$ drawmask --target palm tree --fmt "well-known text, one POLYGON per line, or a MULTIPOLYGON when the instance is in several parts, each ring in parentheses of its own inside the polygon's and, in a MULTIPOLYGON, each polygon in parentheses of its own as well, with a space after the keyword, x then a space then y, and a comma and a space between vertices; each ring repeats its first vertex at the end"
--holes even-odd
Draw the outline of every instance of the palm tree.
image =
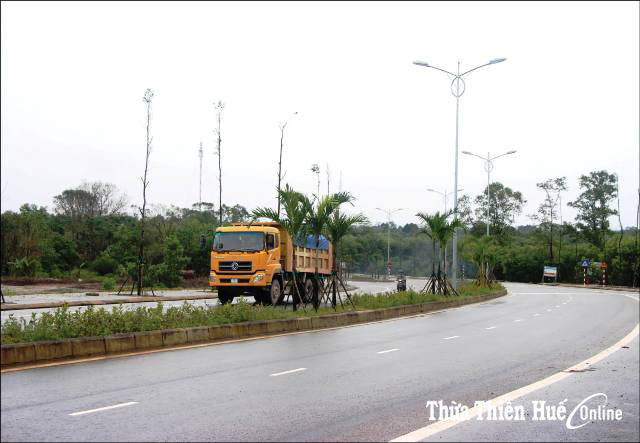
MULTIPOLYGON (((332 284, 333 295, 332 296, 332 307, 336 308, 337 277, 338 263, 337 259, 338 255, 339 246, 343 237, 350 231, 353 225, 369 223, 367 217, 362 214, 359 214, 351 216, 345 214, 341 214, 337 208, 329 218, 326 224, 326 233, 333 246, 333 257, 332 284)), ((353 198, 347 202, 352 204, 353 198)), ((347 297, 349 298, 348 292, 347 297)))
MULTIPOLYGON (((456 228, 462 227, 462 222, 458 219, 454 219, 449 223, 448 218, 453 214, 453 210, 445 213, 436 212, 433 216, 422 212, 415 215, 426 225, 420 230, 429 236, 432 241, 433 253, 432 270, 432 274, 429 280, 425 286, 428 292, 448 294, 450 286, 445 275, 443 276, 441 272, 441 264, 445 258, 446 247, 456 228), (436 248, 436 241, 439 245, 440 253, 437 258, 438 262, 438 273, 435 272, 436 248)), ((456 290, 451 287, 454 293, 456 290)))
MULTIPOLYGON (((293 190, 287 183, 285 188, 278 190, 279 195, 285 214, 281 215, 276 211, 270 208, 260 207, 255 209, 252 214, 254 219, 261 218, 268 218, 278 223, 286 233, 287 232, 293 241, 302 237, 306 237, 306 227, 305 222, 308 212, 312 205, 308 197, 301 193, 293 190)), ((293 306, 295 311, 297 308, 297 302, 301 301, 297 283, 296 266, 297 261, 296 256, 295 247, 293 247, 293 258, 292 262, 293 280, 293 306)), ((278 301, 271 300, 273 304, 278 301)))
MULTIPOLYGON (((439 230, 437 230, 436 235, 439 243, 441 255, 441 260, 444 264, 447 245, 449 240, 453 235, 456 229, 464 226, 460 220, 461 219, 454 218, 450 223, 448 219, 453 213, 453 211, 449 211, 449 212, 443 215, 444 219, 441 225, 439 230)), ((445 271, 445 279, 446 277, 446 269, 445 271)))
POLYGON ((340 192, 325 196, 321 198, 316 197, 317 202, 315 206, 312 205, 308 207, 308 211, 306 215, 305 222, 307 232, 312 235, 316 240, 316 253, 314 279, 314 293, 313 302, 316 312, 319 307, 319 293, 318 264, 320 240, 320 236, 324 234, 326 227, 331 216, 334 212, 341 204, 349 202, 354 198, 347 192, 340 192))
POLYGON ((438 233, 442 228, 443 223, 447 220, 444 215, 439 212, 432 215, 424 213, 417 213, 416 216, 421 219, 424 225, 419 232, 426 234, 431 239, 433 251, 432 252, 432 278, 436 276, 435 269, 435 265, 436 257, 438 257, 438 274, 440 271, 440 265, 439 256, 436 255, 436 244, 438 237, 438 233))
POLYGON ((496 255, 495 243, 493 238, 486 235, 478 239, 474 239, 465 244, 465 256, 470 260, 478 267, 476 285, 484 287, 490 286, 491 263, 495 263, 496 255))

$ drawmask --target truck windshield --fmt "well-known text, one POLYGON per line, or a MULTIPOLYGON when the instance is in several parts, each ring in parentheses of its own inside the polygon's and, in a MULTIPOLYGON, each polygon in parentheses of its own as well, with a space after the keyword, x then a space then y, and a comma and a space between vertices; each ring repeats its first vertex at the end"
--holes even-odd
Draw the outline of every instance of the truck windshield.
POLYGON ((238 232, 219 232, 215 234, 212 250, 217 251, 259 251, 264 249, 264 233, 256 232, 246 232, 242 233, 238 232))

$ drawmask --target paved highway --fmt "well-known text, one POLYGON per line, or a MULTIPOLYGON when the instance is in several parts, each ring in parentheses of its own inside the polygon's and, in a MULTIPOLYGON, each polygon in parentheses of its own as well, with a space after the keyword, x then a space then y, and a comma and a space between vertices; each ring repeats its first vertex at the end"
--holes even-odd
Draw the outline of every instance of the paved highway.
MULTIPOLYGON (((118 441, 209 441, 214 440, 291 441, 390 440, 430 425, 426 401, 458 402, 472 407, 475 401, 492 399, 557 373, 601 352, 629 334, 638 325, 638 302, 636 294, 508 283, 510 295, 489 302, 416 317, 329 330, 119 358, 3 373, 1 377, 1 432, 3 441, 118 441)), ((612 354, 588 370, 572 373, 570 377, 519 399, 562 401, 568 392, 572 402, 602 391, 624 414, 622 420, 609 427, 588 423, 589 434, 572 433, 559 421, 535 422, 546 429, 542 433, 529 423, 511 427, 506 440, 589 439, 626 440, 638 437, 638 378, 637 339, 627 347, 612 354)), ((468 429, 469 421, 432 436, 428 439, 486 440, 502 423, 487 423, 484 429, 468 429)))

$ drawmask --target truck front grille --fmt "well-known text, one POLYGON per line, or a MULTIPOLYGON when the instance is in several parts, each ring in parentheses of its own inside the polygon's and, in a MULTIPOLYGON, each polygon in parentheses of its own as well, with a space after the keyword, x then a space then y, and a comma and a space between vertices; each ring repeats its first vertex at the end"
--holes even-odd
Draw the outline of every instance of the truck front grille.
MULTIPOLYGON (((249 283, 249 279, 243 278, 237 279, 238 281, 238 283, 249 283)), ((221 278, 220 281, 222 283, 231 283, 231 279, 229 278, 221 278)))
POLYGON ((223 272, 249 272, 253 269, 250 261, 236 261, 238 262, 230 261, 219 262, 219 271, 223 272))

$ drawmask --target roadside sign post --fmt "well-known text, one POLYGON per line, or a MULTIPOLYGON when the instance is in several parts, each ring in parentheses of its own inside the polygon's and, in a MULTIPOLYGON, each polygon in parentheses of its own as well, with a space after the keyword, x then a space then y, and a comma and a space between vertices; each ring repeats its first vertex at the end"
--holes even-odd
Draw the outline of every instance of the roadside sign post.
POLYGON ((583 286, 586 286, 587 282, 587 270, 589 266, 589 260, 587 259, 583 259, 581 264, 583 269, 583 286))
POLYGON ((606 275, 608 266, 606 262, 602 261, 604 262, 601 262, 600 267, 602 271, 602 286, 604 287, 606 284, 606 275))
POLYGON ((545 277, 553 278, 554 279, 554 283, 557 283, 557 267, 548 266, 544 266, 542 281, 543 284, 544 282, 545 277))

